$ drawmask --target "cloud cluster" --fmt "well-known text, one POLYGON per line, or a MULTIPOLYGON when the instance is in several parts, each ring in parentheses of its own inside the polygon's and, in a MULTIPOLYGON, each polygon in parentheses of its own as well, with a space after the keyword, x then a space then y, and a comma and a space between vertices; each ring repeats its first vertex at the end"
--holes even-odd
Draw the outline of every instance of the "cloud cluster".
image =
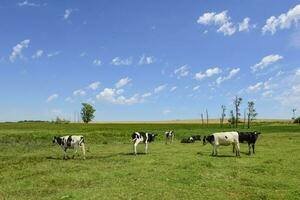
POLYGON ((281 56, 277 54, 273 54, 266 56, 262 58, 262 60, 258 63, 251 67, 252 71, 255 72, 259 70, 262 70, 268 66, 284 58, 282 57, 284 56, 281 56))
POLYGON ((58 98, 59 95, 57 94, 53 94, 51 95, 47 98, 46 102, 50 102, 58 98))
POLYGON ((74 96, 85 96, 86 94, 86 92, 84 90, 80 89, 79 90, 75 90, 73 93, 74 96))
POLYGON ((89 85, 88 88, 94 90, 98 89, 99 85, 100 87, 100 82, 98 81, 96 82, 94 82, 89 85))
POLYGON ((188 65, 184 65, 174 70, 174 74, 178 76, 178 78, 180 77, 184 77, 189 75, 189 69, 188 65))
POLYGON ((17 5, 21 7, 25 6, 34 7, 38 7, 41 5, 39 4, 33 3, 26 0, 25 1, 17 3, 17 5))
POLYGON ((29 47, 30 40, 29 39, 25 39, 27 40, 24 40, 15 46, 14 45, 13 50, 10 56, 9 55, 9 59, 12 63, 13 62, 15 61, 17 57, 22 58, 23 58, 22 51, 27 48, 29 47))
POLYGON ((197 80, 201 80, 207 77, 210 77, 214 75, 220 74, 222 71, 219 67, 215 67, 213 68, 208 68, 203 74, 201 71, 197 73, 196 73, 194 78, 197 80))
POLYGON ((129 77, 125 77, 125 78, 120 79, 115 85, 116 88, 120 88, 126 86, 130 81, 131 83, 131 79, 129 77))
POLYGON ((266 24, 263 26, 262 31, 263 34, 269 32, 272 34, 275 34, 278 29, 287 29, 291 27, 293 25, 297 26, 300 20, 300 4, 298 4, 287 12, 280 15, 278 17, 272 16, 266 20, 266 24))
POLYGON ((102 63, 100 59, 95 59, 93 62, 94 65, 100 66, 102 63))
POLYGON ((143 55, 142 56, 139 61, 138 64, 141 65, 147 65, 151 64, 155 62, 155 58, 151 56, 147 56, 143 55))
POLYGON ((197 23, 200 24, 208 26, 211 25, 216 26, 218 27, 217 32, 220 32, 227 36, 233 35, 236 31, 242 32, 245 31, 249 31, 250 28, 254 27, 254 25, 250 25, 250 18, 248 17, 244 18, 242 22, 237 24, 237 25, 231 21, 231 17, 227 15, 228 10, 226 10, 219 13, 213 12, 209 12, 205 13, 201 16, 198 18, 197 23))
POLYGON ((44 52, 43 50, 37 50, 35 54, 32 55, 32 59, 36 59, 42 56, 44 52))
POLYGON ((131 65, 132 63, 132 58, 127 58, 123 59, 119 57, 116 57, 112 59, 111 64, 114 65, 118 66, 123 65, 131 65))
POLYGON ((168 84, 163 84, 165 85, 161 85, 157 87, 154 89, 154 93, 158 93, 161 92, 166 89, 167 85, 168 84))
POLYGON ((221 76, 217 78, 216 82, 219 86, 222 82, 229 80, 238 74, 240 70, 240 68, 235 68, 231 70, 230 70, 229 74, 227 76, 221 77, 221 76))
POLYGON ((70 16, 73 11, 72 9, 65 9, 64 16, 63 15, 64 20, 67 20, 70 16))

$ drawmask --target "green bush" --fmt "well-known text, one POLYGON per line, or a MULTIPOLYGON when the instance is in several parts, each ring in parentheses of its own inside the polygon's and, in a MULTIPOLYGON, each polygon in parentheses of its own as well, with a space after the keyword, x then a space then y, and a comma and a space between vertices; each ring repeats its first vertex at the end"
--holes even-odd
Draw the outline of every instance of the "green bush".
POLYGON ((297 117, 294 121, 294 123, 300 123, 300 117, 297 117))

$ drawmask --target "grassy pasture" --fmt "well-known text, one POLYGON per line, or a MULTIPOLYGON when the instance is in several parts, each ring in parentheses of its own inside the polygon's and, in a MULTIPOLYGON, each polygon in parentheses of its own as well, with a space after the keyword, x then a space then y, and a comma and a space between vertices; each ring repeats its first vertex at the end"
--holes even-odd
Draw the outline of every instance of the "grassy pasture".
MULTIPOLYGON (((257 130, 263 132, 256 145, 256 155, 247 156, 248 148, 246 144, 241 145, 241 159, 233 156, 231 147, 219 147, 219 157, 210 157, 211 145, 204 146, 199 142, 192 144, 179 144, 181 138, 195 134, 205 135, 217 131, 223 131, 233 130, 227 127, 222 129, 217 125, 210 124, 207 128, 197 124, 91 124, 87 125, 81 124, 14 123, 0 123, 0 199, 249 199, 300 199, 300 126, 291 124, 279 124, 265 123, 257 124, 250 130, 257 130), (62 160, 62 150, 51 144, 53 135, 81 134, 85 136, 89 150, 86 161, 80 158, 72 159, 66 161, 62 160), (149 154, 132 155, 132 146, 129 139, 132 132, 137 130, 153 131, 160 134, 157 141, 149 145, 149 154), (170 145, 164 145, 162 132, 170 129, 175 130, 176 134, 175 144, 170 145)), ((144 152, 144 145, 139 145, 139 151, 144 152)), ((72 156, 72 150, 68 154, 72 156)))

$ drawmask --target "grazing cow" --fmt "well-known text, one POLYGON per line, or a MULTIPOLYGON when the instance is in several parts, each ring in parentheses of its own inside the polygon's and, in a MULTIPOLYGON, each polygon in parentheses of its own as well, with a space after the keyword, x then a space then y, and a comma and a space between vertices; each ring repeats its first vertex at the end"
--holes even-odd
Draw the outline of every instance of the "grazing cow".
POLYGON ((156 135, 157 137, 157 134, 148 133, 142 132, 134 132, 132 135, 132 140, 134 143, 133 147, 134 149, 134 153, 136 156, 137 152, 137 145, 141 142, 145 143, 145 152, 147 155, 148 149, 148 143, 152 142, 153 141, 154 141, 156 135))
POLYGON ((165 134, 165 144, 171 143, 170 144, 173 142, 175 133, 173 132, 175 131, 166 131, 165 134))
POLYGON ((193 137, 188 137, 190 138, 183 138, 181 141, 181 143, 194 143, 195 141, 193 137))
POLYGON ((240 150, 239 141, 239 137, 238 132, 222 132, 218 133, 215 133, 211 135, 207 136, 204 136, 203 141, 203 145, 207 144, 208 141, 213 147, 212 156, 216 156, 218 152, 217 150, 220 145, 225 146, 232 145, 237 149, 236 154, 236 156, 240 156, 240 150))
POLYGON ((195 140, 196 142, 196 140, 201 141, 201 136, 199 135, 192 135, 194 136, 190 136, 195 140))
POLYGON ((85 158, 85 146, 84 137, 80 135, 71 135, 67 136, 57 137, 55 136, 53 139, 53 144, 57 144, 60 145, 64 152, 64 156, 63 159, 67 159, 67 149, 72 148, 76 151, 75 152, 73 156, 73 159, 77 154, 78 148, 81 147, 82 149, 84 160, 85 158))
MULTIPOLYGON (((247 142, 248 144, 249 150, 248 154, 251 155, 251 146, 249 145, 252 145, 252 150, 254 155, 255 153, 255 146, 256 140, 257 140, 259 135, 262 133, 255 131, 253 132, 238 132, 239 136, 239 142, 242 143, 247 142)), ((233 146, 233 148, 233 153, 235 150, 233 146)))

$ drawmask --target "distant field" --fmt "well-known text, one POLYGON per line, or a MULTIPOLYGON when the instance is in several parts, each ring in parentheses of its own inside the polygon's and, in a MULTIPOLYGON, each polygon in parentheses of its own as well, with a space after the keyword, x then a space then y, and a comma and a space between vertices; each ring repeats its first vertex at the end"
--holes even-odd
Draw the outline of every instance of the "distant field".
MULTIPOLYGON (((218 157, 210 157, 211 149, 210 145, 203 146, 200 142, 192 144, 180 144, 179 139, 195 134, 207 135, 216 131, 227 131, 232 130, 228 126, 221 128, 215 124, 210 124, 206 126, 190 123, 157 123, 115 124, 111 123, 103 124, 59 124, 37 123, 0 123, 0 142, 1 146, 0 163, 0 199, 139 199, 253 199, 300 199, 300 144, 300 125, 276 123, 256 123, 252 129, 263 132, 256 145, 256 155, 250 156, 246 155, 248 148, 246 144, 241 145, 241 159, 233 156, 231 147, 220 147, 218 157), (62 160, 62 152, 60 148, 52 145, 52 137, 56 135, 67 135, 69 134, 81 134, 85 136, 87 145, 89 149, 86 160, 79 159, 62 160), (137 130, 151 131, 159 134, 158 140, 149 145, 149 154, 132 155, 131 133, 137 130), (171 145, 164 145, 163 140, 163 132, 170 129, 174 130, 176 134, 176 142, 171 145)), ((144 145, 139 145, 139 151, 143 152, 144 145)), ((68 155, 73 155, 71 150, 68 155)))

